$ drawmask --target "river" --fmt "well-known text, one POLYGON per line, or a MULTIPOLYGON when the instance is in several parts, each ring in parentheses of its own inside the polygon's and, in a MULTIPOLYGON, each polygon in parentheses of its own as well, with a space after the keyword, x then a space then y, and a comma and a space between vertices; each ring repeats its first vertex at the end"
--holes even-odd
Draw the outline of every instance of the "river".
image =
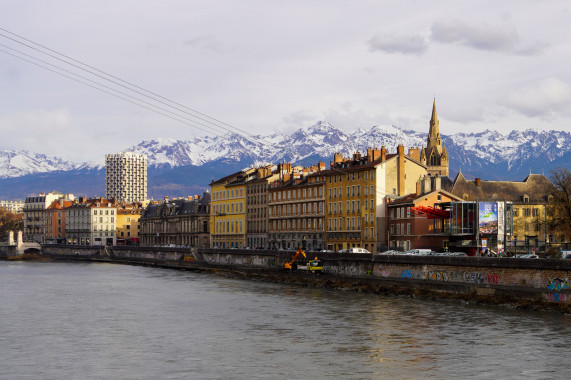
POLYGON ((571 374, 571 316, 552 313, 512 310, 487 306, 369 294, 231 279, 220 275, 103 263, 41 263, 0 261, 0 378, 5 379, 366 379, 404 378, 470 379, 568 379, 571 374))

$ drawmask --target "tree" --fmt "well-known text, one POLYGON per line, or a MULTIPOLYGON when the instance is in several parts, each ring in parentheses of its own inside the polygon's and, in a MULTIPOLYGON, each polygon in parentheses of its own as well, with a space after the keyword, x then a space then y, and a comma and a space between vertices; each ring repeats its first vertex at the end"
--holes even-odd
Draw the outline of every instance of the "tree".
POLYGON ((565 168, 558 168, 551 171, 551 175, 550 179, 555 188, 555 192, 549 206, 550 210, 551 222, 552 228, 566 234, 571 233, 571 171, 565 168))
POLYGON ((17 231, 23 229, 23 214, 15 214, 0 207, 0 240, 6 239, 9 231, 17 231))

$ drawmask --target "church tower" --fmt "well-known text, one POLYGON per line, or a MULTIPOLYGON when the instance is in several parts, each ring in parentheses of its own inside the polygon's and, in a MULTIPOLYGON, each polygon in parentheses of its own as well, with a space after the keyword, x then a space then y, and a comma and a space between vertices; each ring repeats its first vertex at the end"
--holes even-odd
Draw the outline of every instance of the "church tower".
POLYGON ((421 155, 421 162, 427 166, 427 170, 430 175, 449 176, 449 158, 445 147, 442 143, 439 128, 439 122, 437 116, 436 105, 434 100, 430 125, 427 141, 427 146, 422 148, 421 155))

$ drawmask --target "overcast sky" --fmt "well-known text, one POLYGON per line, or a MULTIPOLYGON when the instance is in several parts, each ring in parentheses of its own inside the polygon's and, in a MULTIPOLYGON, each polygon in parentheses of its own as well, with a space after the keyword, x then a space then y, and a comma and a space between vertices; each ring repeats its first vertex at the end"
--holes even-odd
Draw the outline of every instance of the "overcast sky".
MULTIPOLYGON (((571 3, 567 1, 358 1, 185 0, 41 1, 1 0, 0 27, 209 116, 252 133, 290 132, 323 120, 345 131, 387 124, 427 132, 433 99, 435 95, 442 134, 487 130, 505 132, 514 129, 571 130, 571 3)), ((102 160, 104 154, 117 152, 146 139, 163 138, 187 139, 208 133, 71 80, 0 51, 0 79, 2 94, 0 101, 1 149, 24 149, 75 161, 102 160)), ((14 49, 71 70, 75 69, 9 39, 12 35, 0 29, 0 49, 15 55, 14 49)))

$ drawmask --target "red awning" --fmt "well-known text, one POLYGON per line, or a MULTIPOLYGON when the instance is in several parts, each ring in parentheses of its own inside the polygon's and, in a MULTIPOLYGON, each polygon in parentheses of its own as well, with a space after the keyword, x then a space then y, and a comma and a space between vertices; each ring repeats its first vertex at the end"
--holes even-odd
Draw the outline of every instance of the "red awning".
POLYGON ((418 215, 424 215, 429 219, 445 219, 450 218, 450 211, 447 211, 427 206, 417 206, 415 207, 411 207, 410 209, 418 215))

